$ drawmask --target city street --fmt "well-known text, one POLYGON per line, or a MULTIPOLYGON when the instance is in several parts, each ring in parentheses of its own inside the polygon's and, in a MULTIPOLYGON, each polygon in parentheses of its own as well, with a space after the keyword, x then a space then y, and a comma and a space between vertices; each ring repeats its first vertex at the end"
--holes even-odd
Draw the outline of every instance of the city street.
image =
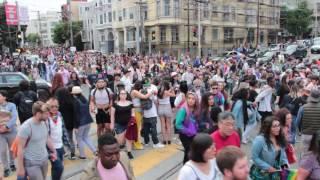
MULTIPOLYGON (((175 180, 182 165, 183 153, 183 149, 179 141, 175 135, 173 144, 162 149, 154 149, 151 147, 147 147, 143 150, 138 150, 132 152, 135 158, 131 161, 133 168, 133 170, 137 180, 175 180)), ((89 160, 76 160, 72 161, 65 158, 64 165, 65 165, 64 178, 62 179, 72 180, 76 180, 81 177, 80 173, 89 163, 94 157, 92 153, 90 153, 89 149, 86 149, 86 154, 89 160)), ((242 144, 241 149, 245 151, 248 157, 251 157, 251 143, 246 144, 242 144)), ((96 145, 97 140, 96 133, 96 125, 92 125, 90 136, 96 145)), ((300 158, 301 147, 301 143, 299 142, 295 145, 297 157, 300 158)), ((12 176, 4 179, 9 180, 16 180, 15 174, 10 175, 12 176)), ((297 168, 297 164, 293 164, 290 168, 297 168)), ((159 122, 158 123, 158 131, 160 131, 159 122)), ((48 176, 50 176, 50 167, 49 169, 48 176)), ((254 137, 255 133, 251 136, 254 137)), ((52 178, 48 177, 48 180, 52 178)), ((259 128, 255 129, 258 130, 259 128)), ((297 138, 300 139, 300 137, 297 138)))

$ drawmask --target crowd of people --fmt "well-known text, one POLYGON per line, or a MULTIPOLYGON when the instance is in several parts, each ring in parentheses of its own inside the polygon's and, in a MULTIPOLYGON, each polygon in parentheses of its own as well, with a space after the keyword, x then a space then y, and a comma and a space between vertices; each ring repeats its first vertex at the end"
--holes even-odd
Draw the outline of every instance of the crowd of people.
POLYGON ((9 91, 0 90, 0 176, 9 177, 15 170, 18 179, 43 180, 47 178, 48 162, 51 163, 51 177, 55 180, 61 179, 64 171, 64 158, 84 160, 88 158, 85 150, 86 146, 96 158, 81 174, 84 179, 135 179, 130 162, 134 157, 133 151, 149 148, 165 148, 173 143, 173 139, 176 133, 184 149, 183 166, 179 173, 178 180, 247 179, 262 180, 267 179, 280 180, 284 173, 295 173, 298 179, 319 179, 320 155, 320 123, 319 119, 320 115, 319 60, 299 59, 288 59, 284 63, 275 58, 269 63, 253 62, 245 57, 236 56, 215 61, 208 57, 191 59, 189 55, 171 56, 114 55, 106 56, 99 53, 85 52, 73 52, 63 48, 40 48, 29 51, 40 56, 42 60, 36 63, 20 57, 3 56, 0 71, 20 71, 34 80, 41 78, 52 83, 50 92, 44 93, 32 87, 28 81, 21 81, 19 85, 20 90, 9 100, 9 91), (91 140, 90 131, 93 121, 97 124, 98 145, 91 140), (294 149, 299 135, 304 148, 300 158, 294 149), (249 158, 241 148, 242 144, 250 144, 251 149, 249 158), (293 170, 290 165, 298 162, 298 170, 293 170), (156 129, 159 121, 161 129, 159 137, 156 129), (89 94, 84 94, 87 89, 89 94))

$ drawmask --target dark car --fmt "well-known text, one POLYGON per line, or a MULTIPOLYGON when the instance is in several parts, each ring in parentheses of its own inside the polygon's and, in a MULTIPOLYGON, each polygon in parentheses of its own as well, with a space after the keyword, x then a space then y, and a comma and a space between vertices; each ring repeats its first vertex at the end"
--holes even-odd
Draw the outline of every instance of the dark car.
POLYGON ((306 57, 307 55, 307 49, 304 45, 300 45, 295 44, 291 45, 290 45, 286 48, 285 55, 286 58, 291 57, 293 57, 297 59, 301 59, 306 57))
POLYGON ((0 73, 0 89, 8 91, 9 101, 11 101, 13 97, 19 90, 19 84, 22 80, 26 80, 30 82, 31 84, 35 82, 37 91, 43 90, 43 92, 47 93, 48 97, 50 94, 50 92, 51 84, 42 79, 37 79, 36 81, 32 81, 24 74, 20 72, 2 72, 4 73, 0 73))

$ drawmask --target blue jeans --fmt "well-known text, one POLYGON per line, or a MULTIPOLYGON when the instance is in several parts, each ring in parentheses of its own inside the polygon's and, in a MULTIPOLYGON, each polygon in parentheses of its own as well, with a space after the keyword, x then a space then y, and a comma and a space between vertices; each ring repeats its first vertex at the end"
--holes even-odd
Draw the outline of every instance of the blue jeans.
POLYGON ((297 116, 293 115, 292 116, 292 122, 290 132, 290 136, 289 143, 291 144, 295 144, 296 141, 296 137, 298 128, 299 122, 297 122, 297 116))
POLYGON ((64 150, 63 147, 59 149, 56 149, 57 155, 57 160, 54 161, 54 162, 50 160, 51 162, 51 175, 53 180, 60 180, 62 176, 64 168, 63 159, 64 154, 64 150))

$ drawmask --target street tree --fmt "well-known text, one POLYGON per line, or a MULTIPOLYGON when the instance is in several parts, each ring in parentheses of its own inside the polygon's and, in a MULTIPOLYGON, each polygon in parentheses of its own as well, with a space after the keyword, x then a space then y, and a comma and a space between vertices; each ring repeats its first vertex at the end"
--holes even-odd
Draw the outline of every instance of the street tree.
MULTIPOLYGON (((53 42, 57 44, 64 44, 68 41, 70 40, 70 28, 68 23, 62 22, 60 23, 59 23, 54 27, 53 34, 53 42)), ((74 43, 74 46, 76 46, 77 50, 83 50, 83 44, 81 38, 82 22, 80 21, 76 21, 78 22, 72 22, 72 27, 74 43)))
POLYGON ((40 42, 40 38, 39 34, 35 33, 30 33, 29 35, 28 33, 27 40, 27 41, 36 44, 34 43, 39 43, 40 42))
POLYGON ((305 2, 301 2, 296 9, 291 10, 287 10, 286 16, 287 14, 286 21, 286 29, 287 27, 288 32, 300 38, 302 38, 305 33, 310 32, 310 26, 312 23, 312 10, 308 9, 306 0, 305 2))

